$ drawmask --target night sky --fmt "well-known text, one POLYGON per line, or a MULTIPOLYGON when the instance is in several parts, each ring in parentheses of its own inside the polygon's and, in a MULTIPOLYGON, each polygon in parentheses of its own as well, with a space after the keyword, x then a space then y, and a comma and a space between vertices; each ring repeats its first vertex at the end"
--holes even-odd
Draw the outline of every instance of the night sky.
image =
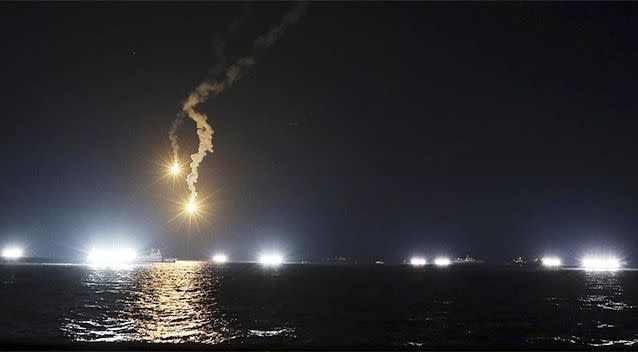
MULTIPOLYGON (((199 189, 209 197, 211 216, 190 230, 180 221, 169 222, 178 212, 173 200, 184 191, 167 178, 153 184, 166 171, 158 165, 170 157, 168 129, 189 92, 204 79, 216 60, 212 38, 242 13, 241 3, 0 4, 0 35, 2 40, 0 99, 3 115, 0 244, 19 243, 33 256, 79 258, 94 245, 127 243, 141 249, 159 247, 169 256, 206 258, 220 248, 236 259, 251 260, 262 249, 277 248, 294 260, 339 256, 400 261, 414 254, 458 256, 468 254, 493 261, 555 253, 573 261, 587 250, 611 250, 636 264, 638 244, 636 141, 638 104, 638 3, 508 3, 310 3, 307 15, 284 35, 231 90, 200 106, 215 129, 215 152, 201 164, 199 189)), ((228 61, 250 52, 251 41, 280 19, 291 4, 253 4, 239 31, 227 39, 228 61)), ((179 131, 184 151, 196 150, 195 125, 188 119, 179 131)))

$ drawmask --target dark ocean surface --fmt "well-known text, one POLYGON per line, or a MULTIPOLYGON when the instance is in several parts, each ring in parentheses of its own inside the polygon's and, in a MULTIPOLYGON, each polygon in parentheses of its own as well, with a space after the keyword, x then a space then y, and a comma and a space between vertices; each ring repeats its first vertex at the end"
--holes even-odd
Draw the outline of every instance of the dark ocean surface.
POLYGON ((269 269, 255 264, 233 264, 217 266, 203 261, 149 264, 117 269, 102 269, 81 265, 21 264, 0 264, 0 344, 6 345, 16 341, 42 343, 83 341, 94 342, 132 342, 184 343, 190 342, 259 348, 265 346, 384 346, 400 348, 420 348, 451 346, 470 348, 512 346, 523 348, 543 346, 567 347, 615 345, 630 348, 638 346, 638 271, 594 272, 480 265, 458 265, 445 268, 396 265, 329 265, 289 264, 269 269))

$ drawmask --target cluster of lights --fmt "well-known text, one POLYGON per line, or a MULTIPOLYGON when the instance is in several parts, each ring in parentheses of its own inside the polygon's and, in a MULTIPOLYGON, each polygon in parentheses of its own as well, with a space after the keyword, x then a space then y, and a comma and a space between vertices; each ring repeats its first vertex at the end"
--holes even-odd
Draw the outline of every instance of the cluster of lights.
POLYGON ((223 264, 227 262, 228 261, 228 257, 224 254, 217 254, 212 257, 213 262, 217 264, 223 264))
POLYGON ((562 262, 560 258, 556 257, 542 257, 541 260, 542 265, 546 267, 558 267, 562 265, 562 262))
POLYGON ((260 256, 259 261, 260 264, 266 266, 277 266, 282 264, 283 262, 283 257, 277 254, 265 254, 260 256))
POLYGON ((582 261, 582 266, 585 270, 592 271, 613 271, 621 269, 621 262, 618 258, 614 257, 585 257, 582 261))
MULTIPOLYGON (((426 258, 422 257, 412 257, 409 262, 411 266, 423 266, 427 264, 427 262, 426 258)), ((451 264, 451 260, 449 258, 445 257, 438 257, 434 259, 433 264, 437 266, 447 266, 451 264)))
POLYGON ((90 264, 100 266, 114 266, 128 264, 132 263, 136 260, 137 256, 136 252, 132 249, 128 248, 123 248, 121 249, 92 249, 89 253, 87 257, 87 262, 90 264))
POLYGON ((445 257, 439 257, 434 260, 434 264, 437 266, 446 266, 450 265, 451 262, 449 258, 445 257))
POLYGON ((426 258, 422 257, 414 257, 410 259, 410 264, 414 266, 422 266, 427 264, 427 262, 426 258))
POLYGON ((3 249, 2 253, 2 257, 6 259, 18 259, 22 257, 23 257, 24 253, 23 249, 19 247, 11 246, 13 247, 7 247, 3 249))

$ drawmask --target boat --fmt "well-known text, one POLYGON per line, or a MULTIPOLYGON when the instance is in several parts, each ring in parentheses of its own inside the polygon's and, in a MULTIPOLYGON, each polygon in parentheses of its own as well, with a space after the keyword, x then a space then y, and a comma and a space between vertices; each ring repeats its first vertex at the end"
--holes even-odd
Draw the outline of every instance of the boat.
POLYGON ((452 263, 457 264, 469 264, 482 263, 482 261, 476 259, 466 254, 467 255, 463 258, 459 257, 453 260, 452 259, 452 263))
POLYGON ((167 258, 163 257, 160 250, 158 249, 152 249, 149 254, 141 256, 138 259, 139 262, 148 263, 154 263, 158 262, 167 263, 173 263, 177 260, 174 258, 167 258))

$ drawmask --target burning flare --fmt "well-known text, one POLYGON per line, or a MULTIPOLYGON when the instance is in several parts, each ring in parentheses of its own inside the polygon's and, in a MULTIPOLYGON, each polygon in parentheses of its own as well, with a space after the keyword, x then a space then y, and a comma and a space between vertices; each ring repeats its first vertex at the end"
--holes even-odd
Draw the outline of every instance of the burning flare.
POLYGON ((181 167, 178 163, 174 162, 170 167, 170 171, 169 169, 171 175, 176 176, 180 174, 181 172, 181 167))
POLYGON ((196 204, 194 200, 191 200, 187 203, 186 208, 186 212, 190 215, 195 214, 198 210, 197 204, 196 204))

